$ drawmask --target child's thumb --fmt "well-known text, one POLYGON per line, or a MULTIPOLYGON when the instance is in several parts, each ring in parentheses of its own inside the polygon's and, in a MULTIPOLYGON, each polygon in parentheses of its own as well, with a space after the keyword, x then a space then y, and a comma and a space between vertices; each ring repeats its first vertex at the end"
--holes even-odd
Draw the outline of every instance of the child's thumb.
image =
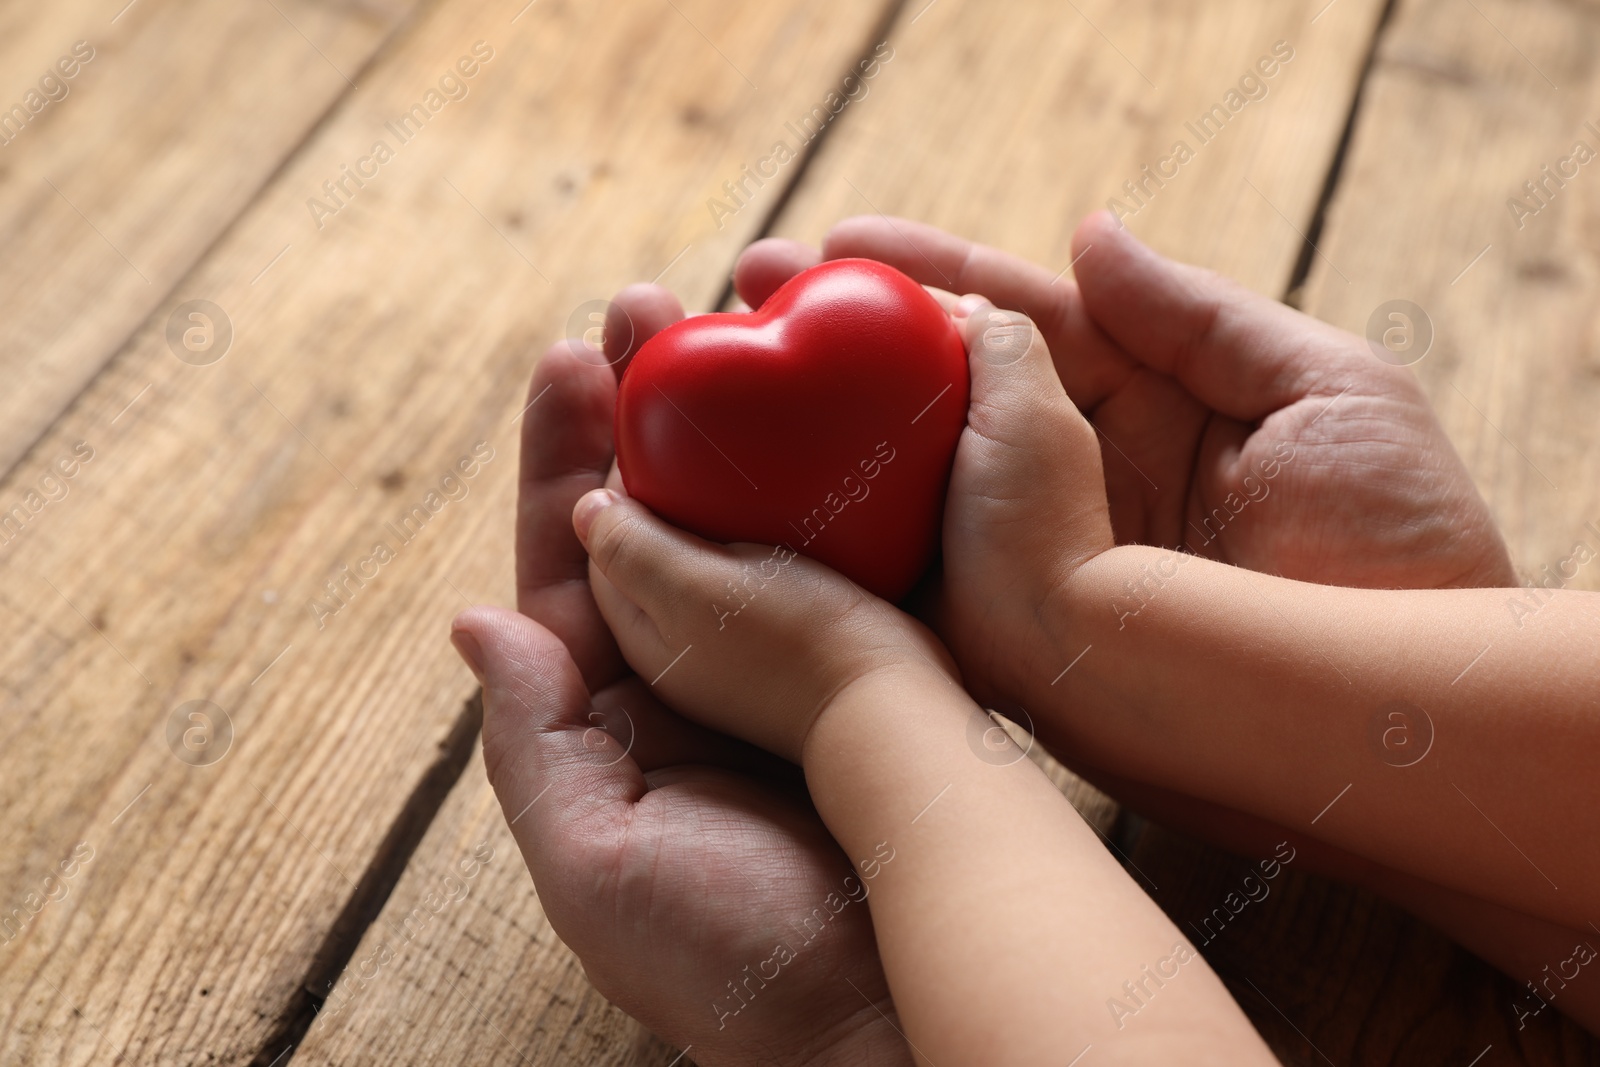
POLYGON ((962 296, 952 311, 953 320, 963 336, 969 355, 971 398, 968 420, 970 428, 984 437, 1012 447, 1056 451, 1064 445, 1058 436, 1065 426, 1074 425, 1092 442, 1094 433, 1066 395, 1041 332, 1025 314, 999 309, 980 296, 962 296))

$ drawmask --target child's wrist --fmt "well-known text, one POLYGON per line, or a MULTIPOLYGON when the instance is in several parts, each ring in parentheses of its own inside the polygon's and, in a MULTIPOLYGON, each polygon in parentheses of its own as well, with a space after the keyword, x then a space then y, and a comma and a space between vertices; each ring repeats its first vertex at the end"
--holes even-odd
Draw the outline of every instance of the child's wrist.
POLYGON ((1169 586, 1198 558, 1178 550, 1122 544, 1058 569, 1038 613, 1050 659, 1029 672, 1026 682, 1016 688, 1017 698, 1027 705, 1046 707, 1059 704, 1067 693, 1075 694, 1073 702, 1081 712, 1083 703, 1119 679, 1157 666, 1142 655, 1144 644, 1136 639, 1121 640, 1148 610, 1153 610, 1169 586))
POLYGON ((809 772, 835 758, 843 750, 857 750, 865 744, 877 749, 895 746, 908 730, 916 730, 936 708, 953 703, 951 694, 967 699, 954 678, 943 668, 933 663, 898 658, 859 675, 834 693, 815 715, 800 747, 802 766, 809 772))
POLYGON ((1060 684, 1071 674, 1081 674, 1084 662, 1104 627, 1108 590, 1138 566, 1126 550, 1140 551, 1139 546, 1117 546, 1079 557, 1055 560, 1041 569, 1035 583, 1040 592, 1030 609, 1024 632, 1010 634, 1004 653, 1013 665, 1007 678, 996 679, 1004 697, 1019 701, 1024 707, 1049 705, 1061 696, 1060 684))
POLYGON ((870 854, 892 826, 901 826, 913 818, 935 779, 945 782, 948 768, 971 757, 958 747, 971 719, 981 717, 970 698, 951 675, 935 665, 898 661, 861 677, 837 694, 817 716, 801 748, 801 762, 809 791, 818 814, 845 852, 854 858, 870 854))

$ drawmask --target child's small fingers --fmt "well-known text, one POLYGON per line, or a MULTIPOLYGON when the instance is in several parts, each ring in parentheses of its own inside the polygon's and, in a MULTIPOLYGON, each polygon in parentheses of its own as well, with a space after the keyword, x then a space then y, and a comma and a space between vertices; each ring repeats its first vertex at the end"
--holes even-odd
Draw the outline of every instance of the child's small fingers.
POLYGON ((626 656, 633 657, 648 653, 660 639, 660 633, 652 619, 624 593, 617 588, 591 561, 588 585, 600 614, 626 656))
POLYGON ((573 512, 574 529, 585 546, 595 570, 622 595, 647 614, 670 644, 676 620, 681 618, 685 605, 717 588, 732 565, 720 557, 718 548, 661 521, 640 503, 603 488, 589 493, 579 500, 573 512))
POLYGON ((1049 364, 1049 353, 1042 336, 1032 320, 1023 313, 999 309, 979 294, 967 294, 957 299, 951 309, 952 316, 972 357, 987 366, 1009 367, 1029 359, 1033 365, 1049 364))
POLYGON ((995 473, 1026 481, 1034 477, 1033 468, 1038 463, 1064 463, 1074 470, 1087 463, 1095 469, 1095 481, 1099 480, 1100 449, 1095 429, 1066 394, 1043 336, 1033 322, 1021 313, 999 309, 979 296, 964 296, 952 315, 968 347, 972 397, 968 415, 969 430, 1000 450, 994 453, 995 473))

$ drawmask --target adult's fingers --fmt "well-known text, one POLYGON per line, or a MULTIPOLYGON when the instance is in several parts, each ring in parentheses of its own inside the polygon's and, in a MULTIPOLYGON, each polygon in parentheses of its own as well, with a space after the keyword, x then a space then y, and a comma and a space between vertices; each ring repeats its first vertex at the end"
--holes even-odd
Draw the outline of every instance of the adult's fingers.
POLYGON ((523 414, 516 544, 519 610, 554 632, 566 644, 591 690, 596 690, 620 677, 625 666, 588 589, 586 556, 570 527, 571 508, 583 493, 604 484, 613 461, 612 427, 617 377, 645 341, 684 316, 676 297, 658 285, 633 285, 621 291, 608 307, 602 344, 597 347, 577 338, 554 344, 536 367, 523 414))
POLYGON ((621 656, 594 603, 587 581, 587 556, 571 529, 571 507, 584 493, 603 484, 612 463, 612 424, 617 384, 612 370, 595 359, 597 353, 574 340, 553 345, 536 367, 523 420, 516 531, 518 610, 547 628, 566 645, 590 690, 596 690, 618 678, 625 669, 621 656))
POLYGON ((1084 256, 1077 270, 1078 287, 1089 316, 1128 354, 1155 371, 1172 376, 1206 405, 1235 419, 1252 422, 1309 395, 1335 395, 1352 383, 1352 372, 1369 377, 1382 373, 1382 365, 1367 357, 1349 335, 1209 271, 1167 259, 1142 243, 1105 211, 1086 218, 1074 235, 1074 254, 1084 256))
POLYGON ((743 251, 736 262, 733 279, 736 293, 751 308, 758 308, 783 284, 799 273, 822 262, 822 254, 813 247, 797 241, 779 238, 768 238, 754 242, 743 251))
POLYGON ((1133 371, 1136 364, 1116 348, 1085 311, 1076 284, 1058 274, 1012 254, 953 235, 925 223, 874 215, 849 218, 835 225, 824 240, 823 253, 827 260, 849 257, 871 258, 892 266, 924 284, 953 292, 981 294, 999 308, 1019 312, 1034 320, 1049 345, 1060 380, 1077 407, 1088 412, 1119 387, 1133 371))
POLYGON ((636 283, 621 290, 610 303, 606 313, 603 343, 600 351, 590 358, 600 357, 612 368, 619 379, 634 355, 655 334, 685 317, 681 304, 671 291, 662 286, 651 283, 636 283))
MULTIPOLYGON (((632 676, 591 696, 571 683, 569 659, 551 633, 519 615, 493 608, 474 608, 457 618, 451 638, 485 686, 485 761, 493 768, 491 779, 511 819, 552 797, 581 797, 594 787, 636 800, 647 775, 672 767, 707 766, 752 776, 783 787, 804 788, 799 768, 743 742, 685 720, 663 705, 640 679, 632 676)), ((549 822, 518 818, 513 832, 535 833, 549 822)), ((569 803, 555 814, 584 814, 569 803)))
POLYGON ((520 613, 478 606, 456 617, 451 638, 484 685, 483 745, 486 769, 505 816, 541 890, 588 876, 608 862, 628 824, 628 808, 648 790, 643 775, 620 739, 593 717, 589 693, 566 647, 556 635, 520 613))

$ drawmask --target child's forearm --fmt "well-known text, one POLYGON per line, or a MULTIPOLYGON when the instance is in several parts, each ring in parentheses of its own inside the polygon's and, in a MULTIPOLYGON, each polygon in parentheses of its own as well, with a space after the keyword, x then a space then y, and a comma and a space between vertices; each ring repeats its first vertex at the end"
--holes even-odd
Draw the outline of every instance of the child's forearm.
POLYGON ((1577 928, 1588 928, 1600 899, 1600 857, 1589 845, 1600 833, 1595 772, 1600 762, 1600 595, 1522 590, 1368 591, 1306 585, 1159 549, 1131 546, 1106 552, 1074 572, 1049 623, 1065 674, 1037 679, 1027 694, 1037 726, 1054 748, 1118 775, 1155 783, 1295 828, 1390 866, 1577 928))
POLYGON ((857 866, 871 909, 884 967, 902 1024, 913 1047, 934 1063, 1066 1063, 1092 1043, 1097 1062, 1144 1063, 1168 1054, 1189 1062, 1274 1063, 1229 994, 1188 941, 1117 865, 1090 829, 1019 748, 997 746, 998 732, 959 688, 931 670, 868 678, 844 691, 819 718, 805 746, 806 775, 819 813, 857 866))

